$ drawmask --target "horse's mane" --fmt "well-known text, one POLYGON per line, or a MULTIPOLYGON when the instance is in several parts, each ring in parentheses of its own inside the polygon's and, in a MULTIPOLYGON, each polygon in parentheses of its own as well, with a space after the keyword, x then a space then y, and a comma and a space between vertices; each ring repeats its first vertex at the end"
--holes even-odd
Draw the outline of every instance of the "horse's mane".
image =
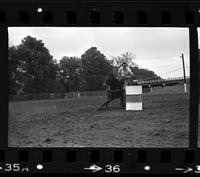
POLYGON ((106 83, 107 86, 108 84, 111 88, 112 89, 121 89, 121 84, 119 80, 113 75, 115 74, 111 74, 109 75, 108 75, 105 77, 106 79, 104 83, 106 83))

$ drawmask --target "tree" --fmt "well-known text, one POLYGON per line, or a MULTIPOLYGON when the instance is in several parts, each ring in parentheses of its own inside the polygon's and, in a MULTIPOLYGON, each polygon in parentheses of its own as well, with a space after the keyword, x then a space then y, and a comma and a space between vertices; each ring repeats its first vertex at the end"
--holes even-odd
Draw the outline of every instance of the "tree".
POLYGON ((17 55, 17 48, 14 46, 10 47, 9 48, 9 55, 8 59, 9 65, 8 75, 9 81, 9 94, 13 94, 13 95, 22 93, 23 89, 23 74, 21 66, 21 62, 18 56, 17 55))
POLYGON ((136 57, 133 53, 129 52, 124 52, 126 53, 122 53, 120 56, 116 57, 112 57, 110 61, 110 62, 113 66, 120 67, 123 62, 127 62, 126 63, 131 66, 136 66, 135 62, 134 61, 136 57))
MULTIPOLYGON (((56 80, 56 69, 55 60, 53 60, 53 58, 50 54, 48 49, 44 46, 44 44, 41 40, 37 40, 37 39, 30 36, 27 36, 22 40, 20 45, 16 46, 15 49, 11 49, 12 53, 9 54, 12 61, 13 60, 18 61, 18 70, 21 74, 23 76, 23 80, 21 80, 22 86, 23 84, 23 89, 24 93, 45 93, 54 92, 55 88, 54 87, 54 83, 56 80)), ((14 72, 13 68, 10 73, 14 72)))
POLYGON ((87 90, 91 91, 95 90, 99 90, 103 89, 103 81, 105 77, 105 75, 109 74, 112 70, 112 66, 108 60, 106 59, 105 55, 98 51, 96 47, 92 47, 86 51, 81 57, 81 89, 83 90, 87 90))
POLYGON ((157 79, 161 79, 161 77, 156 74, 152 71, 147 69, 140 68, 137 66, 133 67, 130 67, 132 71, 135 75, 134 79, 139 80, 148 80, 157 79))
POLYGON ((59 77, 61 82, 65 88, 65 89, 67 92, 71 91, 75 91, 80 90, 80 76, 81 66, 81 62, 80 58, 74 57, 63 57, 59 62, 58 67, 59 67, 58 71, 59 73, 59 77))

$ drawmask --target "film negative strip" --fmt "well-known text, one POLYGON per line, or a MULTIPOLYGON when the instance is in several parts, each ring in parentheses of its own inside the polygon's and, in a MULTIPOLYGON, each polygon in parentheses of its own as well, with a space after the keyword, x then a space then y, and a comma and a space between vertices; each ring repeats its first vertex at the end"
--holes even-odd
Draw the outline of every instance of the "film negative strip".
POLYGON ((198 34, 200 30, 200 2, 194 2, 178 1, 174 2, 126 1, 79 1, 19 2, 5 1, 0 3, 0 76, 1 80, 0 143, 0 173, 124 173, 175 173, 179 174, 192 173, 200 173, 200 124, 200 76, 200 64, 198 34), (130 93, 126 92, 125 88, 129 88, 130 93))

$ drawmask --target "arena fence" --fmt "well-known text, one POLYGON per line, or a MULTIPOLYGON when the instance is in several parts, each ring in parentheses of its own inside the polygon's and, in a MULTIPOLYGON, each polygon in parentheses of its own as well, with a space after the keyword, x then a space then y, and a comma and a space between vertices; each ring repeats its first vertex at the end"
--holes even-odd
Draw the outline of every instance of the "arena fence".
POLYGON ((61 93, 52 93, 36 94, 20 95, 9 95, 9 101, 20 101, 35 100, 52 99, 62 99, 62 98, 64 99, 77 98, 85 96, 103 96, 105 95, 105 91, 104 90, 102 91, 93 91, 81 92, 77 92, 61 93))
MULTIPOLYGON (((35 100, 54 99, 66 99, 77 98, 87 96, 91 97, 100 96, 105 96, 106 94, 105 90, 101 90, 103 91, 90 91, 78 92, 60 93, 51 93, 37 94, 19 95, 9 95, 9 101, 12 102, 22 101, 35 100)), ((168 93, 166 94, 180 93, 184 93, 184 89, 183 84, 179 84, 174 86, 169 86, 151 87, 143 87, 142 89, 142 93, 145 94, 163 94, 168 93)), ((189 93, 189 85, 187 85, 187 89, 189 93)))

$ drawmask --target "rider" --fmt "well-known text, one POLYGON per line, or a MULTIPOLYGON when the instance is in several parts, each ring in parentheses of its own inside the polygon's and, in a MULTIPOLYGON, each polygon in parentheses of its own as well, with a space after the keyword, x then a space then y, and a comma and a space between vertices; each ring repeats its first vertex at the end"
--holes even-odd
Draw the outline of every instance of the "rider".
POLYGON ((119 68, 118 73, 118 77, 121 82, 123 85, 123 90, 125 90, 125 86, 129 85, 130 80, 133 75, 134 77, 134 74, 128 66, 126 62, 123 62, 121 67, 119 68))
POLYGON ((128 84, 129 85, 130 80, 133 75, 134 77, 134 74, 128 66, 126 62, 123 62, 121 67, 119 68, 118 73, 118 78, 121 83, 121 85, 123 89, 123 93, 120 100, 121 100, 121 103, 124 107, 125 105, 125 101, 124 103, 125 99, 125 88, 128 84))

